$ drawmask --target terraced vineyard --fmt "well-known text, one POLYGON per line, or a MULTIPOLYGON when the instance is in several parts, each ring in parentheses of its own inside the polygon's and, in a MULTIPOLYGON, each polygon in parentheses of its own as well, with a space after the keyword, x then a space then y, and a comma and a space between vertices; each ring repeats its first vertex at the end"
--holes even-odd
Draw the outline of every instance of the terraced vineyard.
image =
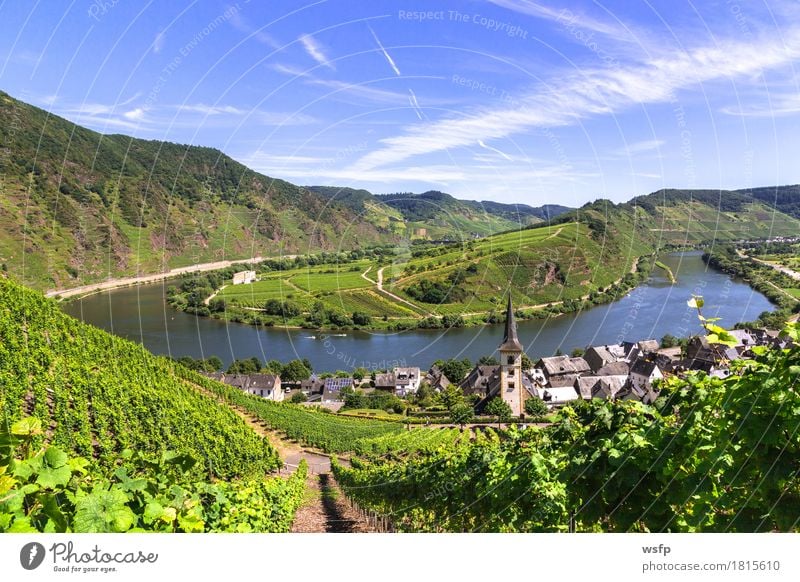
MULTIPOLYGON (((797 412, 800 396, 796 388, 800 371, 800 346, 787 350, 759 348, 755 360, 734 363, 735 373, 722 380, 701 373, 667 380, 654 407, 631 401, 591 401, 564 408, 549 427, 496 431, 489 429, 465 439, 451 432, 432 437, 422 430, 363 443, 348 467, 334 464, 334 473, 345 492, 361 506, 390 518, 397 530, 421 532, 565 532, 571 529, 589 532, 744 532, 797 531, 800 523, 800 478, 798 474, 799 437, 797 412)), ((785 331, 796 342, 800 341, 800 328, 794 323, 785 331)))
POLYGON ((183 374, 186 378, 219 396, 224 400, 243 409, 285 435, 289 438, 310 446, 319 448, 326 452, 337 453, 351 451, 355 449, 361 441, 387 435, 400 433, 405 428, 398 423, 343 417, 330 413, 316 411, 295 404, 271 402, 245 393, 221 383, 210 380, 186 369, 183 374))
POLYGON ((198 472, 224 478, 263 475, 280 465, 279 457, 268 442, 254 434, 236 414, 196 391, 179 377, 179 366, 149 353, 142 347, 66 316, 55 303, 0 276, 0 409, 7 427, 26 415, 38 418, 45 430, 33 440, 36 447, 46 442, 74 454, 93 459, 101 466, 112 466, 124 449, 156 453, 169 449, 189 454, 199 461, 198 472))

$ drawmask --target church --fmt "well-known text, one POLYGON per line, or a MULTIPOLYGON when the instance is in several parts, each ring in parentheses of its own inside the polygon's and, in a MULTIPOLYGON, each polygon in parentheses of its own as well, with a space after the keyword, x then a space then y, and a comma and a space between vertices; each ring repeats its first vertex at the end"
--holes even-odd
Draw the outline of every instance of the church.
POLYGON ((509 405, 514 416, 519 417, 524 411, 525 400, 537 397, 532 379, 522 369, 523 346, 519 341, 511 297, 509 293, 507 307, 504 337, 498 349, 500 365, 477 365, 460 385, 466 395, 477 395, 479 399, 475 409, 480 413, 489 401, 499 396, 509 405))

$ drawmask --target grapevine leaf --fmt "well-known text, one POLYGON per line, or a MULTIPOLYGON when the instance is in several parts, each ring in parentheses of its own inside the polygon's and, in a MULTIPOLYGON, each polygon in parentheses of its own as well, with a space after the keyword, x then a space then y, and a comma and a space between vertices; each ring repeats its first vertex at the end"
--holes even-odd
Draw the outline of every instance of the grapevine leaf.
POLYGON ((26 417, 14 423, 11 428, 11 434, 13 435, 26 437, 41 434, 41 420, 35 417, 26 417))
POLYGON ((74 523, 74 530, 81 533, 124 532, 131 528, 135 520, 135 514, 126 506, 127 498, 121 490, 113 488, 109 490, 97 489, 77 502, 74 523))

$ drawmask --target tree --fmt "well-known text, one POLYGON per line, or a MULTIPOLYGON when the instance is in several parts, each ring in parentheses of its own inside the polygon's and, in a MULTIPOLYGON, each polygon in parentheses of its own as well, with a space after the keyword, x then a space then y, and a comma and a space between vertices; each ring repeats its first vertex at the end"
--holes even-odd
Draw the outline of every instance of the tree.
POLYGON ((511 419, 513 412, 510 406, 500 397, 495 397, 486 405, 486 413, 497 418, 498 428, 500 428, 501 422, 506 422, 511 419))
POLYGON ((352 320, 355 325, 362 326, 367 326, 371 324, 371 318, 368 314, 361 312, 353 312, 352 316, 352 320))
POLYGON ((218 371, 222 369, 223 363, 219 357, 215 356, 210 356, 206 361, 207 364, 211 371, 218 371))
POLYGON ((456 384, 460 383, 469 372, 473 366, 468 357, 461 360, 450 359, 441 363, 439 366, 444 375, 452 382, 456 384))
POLYGON ((473 420, 474 416, 474 412, 473 407, 463 402, 460 402, 454 406, 450 411, 450 419, 451 423, 459 425, 462 430, 466 424, 473 420))
POLYGON ((464 395, 462 390, 455 384, 451 384, 439 395, 442 402, 448 410, 452 410, 456 406, 464 402, 464 395))
POLYGON ((226 373, 233 374, 250 374, 259 372, 261 368, 261 363, 259 359, 255 357, 247 359, 235 359, 228 368, 226 373))
POLYGON ((281 373, 282 380, 289 382, 297 382, 308 379, 311 374, 311 370, 309 370, 301 360, 295 359, 283 366, 281 373))
POLYGON ((534 364, 532 360, 526 355, 528 354, 523 353, 521 357, 521 365, 523 370, 529 370, 533 368, 534 364))
POLYGON ((546 415, 549 411, 547 406, 540 398, 528 398, 525 402, 524 408, 526 413, 533 419, 539 419, 546 415))
POLYGON ((282 376, 283 364, 279 361, 275 359, 271 359, 266 363, 265 368, 271 373, 277 375, 282 376))
POLYGON ((298 404, 305 402, 309 399, 308 398, 303 392, 295 392, 292 396, 290 400, 291 403, 298 404))
POLYGON ((574 348, 571 353, 571 357, 577 358, 583 356, 585 352, 584 349, 580 348, 574 348))
POLYGON ((661 340, 661 348, 670 348, 675 347, 679 345, 679 339, 676 337, 668 333, 663 336, 661 340))
POLYGON ((353 378, 359 382, 369 375, 369 371, 363 367, 359 367, 354 370, 352 374, 353 378))
POLYGON ((493 366, 500 365, 499 360, 493 356, 483 356, 477 361, 477 365, 493 366))

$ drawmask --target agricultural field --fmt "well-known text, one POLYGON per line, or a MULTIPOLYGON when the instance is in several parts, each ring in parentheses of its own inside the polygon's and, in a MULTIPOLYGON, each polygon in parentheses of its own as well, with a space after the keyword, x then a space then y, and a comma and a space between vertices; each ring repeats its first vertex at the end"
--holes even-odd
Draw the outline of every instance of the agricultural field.
POLYGON ((575 222, 525 229, 451 245, 398 245, 394 255, 382 258, 260 272, 256 283, 235 286, 228 284, 216 296, 229 309, 238 307, 250 310, 249 316, 269 325, 303 326, 314 320, 310 327, 326 327, 315 314, 323 310, 342 315, 331 318, 332 327, 349 327, 347 320, 357 313, 371 318, 366 325, 372 328, 389 328, 399 326, 431 325, 431 317, 461 318, 459 325, 472 323, 501 310, 504 296, 510 292, 518 309, 560 308, 568 310, 588 298, 605 297, 604 293, 624 280, 631 285, 633 268, 640 256, 652 253, 651 246, 630 236, 631 228, 622 220, 617 220, 608 236, 599 237, 588 224, 575 222), (290 302, 292 306, 286 319, 265 308, 268 301, 290 302))

